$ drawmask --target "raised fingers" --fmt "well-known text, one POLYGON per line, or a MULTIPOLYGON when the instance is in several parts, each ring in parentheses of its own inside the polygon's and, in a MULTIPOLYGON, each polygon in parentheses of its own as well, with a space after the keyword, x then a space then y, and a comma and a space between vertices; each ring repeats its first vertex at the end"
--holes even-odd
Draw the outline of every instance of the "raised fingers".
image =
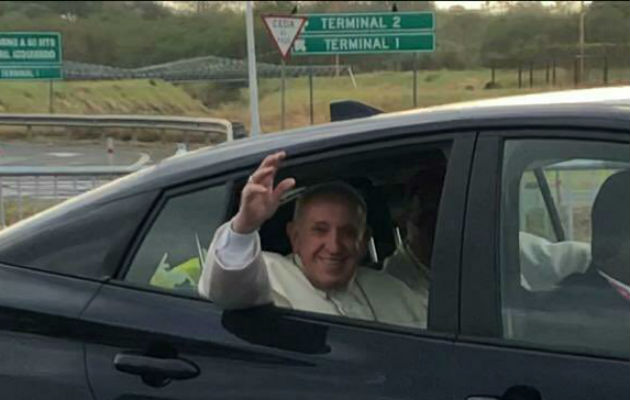
POLYGON ((286 178, 279 183, 274 190, 273 194, 274 198, 274 200, 278 203, 283 195, 289 190, 291 189, 295 186, 296 182, 294 178, 286 178))
POLYGON ((249 179, 249 183, 259 184, 263 184, 266 180, 268 177, 273 175, 276 169, 275 167, 270 166, 268 167, 260 167, 251 175, 249 179))
POLYGON ((277 168, 281 160, 283 160, 286 156, 286 152, 282 151, 280 151, 269 155, 261 162, 260 167, 266 167, 273 166, 277 168))
POLYGON ((253 182, 265 185, 270 187, 273 186, 273 180, 282 160, 286 157, 286 153, 284 151, 280 151, 272 154, 265 157, 256 171, 252 174, 251 179, 253 182))

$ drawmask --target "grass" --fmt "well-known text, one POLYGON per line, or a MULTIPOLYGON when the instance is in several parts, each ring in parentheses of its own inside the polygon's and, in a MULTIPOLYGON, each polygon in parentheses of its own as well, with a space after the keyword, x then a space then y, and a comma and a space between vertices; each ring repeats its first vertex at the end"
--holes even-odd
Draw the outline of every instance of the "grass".
MULTIPOLYGON (((165 81, 157 80, 120 80, 118 81, 61 81, 53 83, 53 107, 55 113, 82 114, 134 114, 157 115, 182 115, 201 116, 208 115, 207 110, 201 103, 190 96, 182 89, 165 81)), ((50 109, 49 90, 49 81, 39 82, 3 81, 0 84, 0 113, 48 113, 50 109)))
MULTIPOLYGON (((73 114, 128 114, 209 116, 243 122, 249 129, 249 94, 247 88, 231 88, 206 83, 171 84, 163 80, 140 80, 98 81, 62 81, 54 83, 54 112, 73 114), (201 100, 204 96, 216 103, 227 100, 212 108, 205 107, 201 100)), ((557 68, 557 86, 547 85, 544 69, 534 71, 534 88, 529 88, 529 70, 524 70, 522 76, 522 89, 518 88, 517 70, 497 70, 495 80, 501 87, 490 90, 483 89, 490 80, 490 69, 482 69, 456 71, 450 70, 418 71, 418 108, 455 102, 553 90, 574 88, 572 72, 557 68)), ((332 100, 354 99, 388 111, 413 109, 412 72, 385 71, 355 75, 353 81, 347 71, 338 77, 314 77, 313 108, 315 125, 329 120, 329 105, 332 100)), ((1 81, 0 86, 0 113, 47 113, 49 109, 49 82, 1 81)), ((311 124, 308 77, 287 79, 285 128, 294 128, 311 124)), ((263 132, 273 132, 281 129, 281 108, 280 79, 259 79, 259 105, 263 132)), ((610 69, 609 84, 629 84, 629 71, 624 69, 610 69)), ((25 128, 0 128, 0 139, 10 139, 24 136, 25 128)), ((62 129, 46 129, 45 135, 55 135, 71 139, 83 138, 80 130, 70 135, 62 129)), ((602 84, 601 70, 588 70, 588 86, 598 86, 602 84)), ((139 140, 150 141, 158 140, 159 136, 146 131, 139 136, 139 140)), ((131 137, 131 132, 114 133, 117 138, 128 141, 131 137)))
MULTIPOLYGON (((418 76, 418 107, 425 107, 456 102, 521 94, 573 88, 573 75, 564 70, 557 69, 557 85, 546 84, 545 70, 536 70, 533 76, 534 86, 529 89, 529 71, 522 71, 522 88, 518 89, 518 76, 516 70, 496 70, 495 80, 501 88, 489 90, 484 89, 490 78, 490 72, 487 68, 478 70, 452 71, 443 70, 433 71, 419 71, 418 76)), ((375 73, 355 75, 356 88, 347 72, 339 77, 315 77, 313 95, 314 124, 327 122, 329 118, 329 105, 332 100, 351 99, 361 101, 388 112, 413 109, 413 72, 379 72, 375 73)), ((308 78, 302 77, 287 80, 285 128, 294 128, 310 124, 310 106, 308 78)), ((281 130, 281 100, 279 79, 261 79, 259 83, 259 106, 263 131, 270 132, 281 130)), ((247 89, 242 89, 238 100, 225 103, 210 110, 210 114, 249 124, 249 98, 247 89)), ((609 84, 629 84, 628 72, 624 70, 611 70, 609 77, 609 84)), ((591 73, 589 84, 583 86, 602 86, 601 77, 591 73)))

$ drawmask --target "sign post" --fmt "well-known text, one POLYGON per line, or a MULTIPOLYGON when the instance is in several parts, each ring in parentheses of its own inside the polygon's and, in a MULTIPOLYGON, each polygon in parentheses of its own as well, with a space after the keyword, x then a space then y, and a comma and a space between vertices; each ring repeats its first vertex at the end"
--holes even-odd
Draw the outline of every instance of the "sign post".
POLYGON ((413 53, 413 105, 417 108, 417 56, 419 52, 431 52, 435 50, 435 16, 433 12, 390 12, 386 13, 352 13, 330 14, 307 14, 307 22, 302 32, 294 44, 292 52, 295 56, 325 55, 356 54, 375 54, 408 52, 413 53))
POLYGON ((305 17, 290 16, 282 15, 263 15, 262 19, 267 30, 282 57, 281 64, 281 130, 285 129, 285 91, 286 87, 285 76, 285 65, 294 42, 298 36, 306 21, 305 17))
POLYGON ((248 71, 250 101, 251 117, 251 135, 254 137, 258 135, 261 130, 260 120, 258 110, 258 96, 257 79, 256 62, 254 37, 252 0, 246 2, 246 31, 247 37, 248 71))

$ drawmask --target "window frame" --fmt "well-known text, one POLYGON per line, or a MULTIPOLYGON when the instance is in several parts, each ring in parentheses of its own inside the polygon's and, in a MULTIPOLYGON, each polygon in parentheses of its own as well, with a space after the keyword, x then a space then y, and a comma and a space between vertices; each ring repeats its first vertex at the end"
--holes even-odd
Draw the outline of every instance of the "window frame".
MULTIPOLYGON (((461 260, 461 240, 463 232, 465 201, 465 196, 476 135, 476 131, 469 129, 459 129, 452 131, 436 131, 424 132, 414 127, 408 127, 414 134, 401 137, 390 138, 331 149, 324 146, 315 150, 312 144, 297 146, 288 145, 280 148, 290 155, 284 163, 285 168, 295 168, 305 164, 324 162, 329 159, 357 153, 376 153, 384 149, 397 148, 403 149, 413 146, 432 145, 450 142, 450 153, 448 158, 435 234, 432 265, 441 265, 441 273, 433 275, 429 304, 430 310, 428 323, 432 330, 424 330, 369 321, 353 320, 338 316, 319 314, 298 310, 278 309, 283 314, 297 317, 338 323, 342 325, 372 327, 385 331, 415 332, 430 336, 443 337, 455 337, 459 318, 457 305, 459 296, 459 264, 461 260)), ((173 184, 165 188, 133 242, 115 278, 107 284, 171 296, 202 300, 197 296, 125 281, 123 279, 135 255, 153 224, 160 214, 169 198, 205 188, 213 185, 228 184, 228 188, 225 221, 229 220, 237 201, 234 195, 236 185, 246 179, 262 158, 275 151, 272 149, 247 158, 236 165, 233 158, 223 163, 231 163, 234 168, 228 172, 192 182, 184 182, 173 184)))
POLYGON ((174 198, 212 187, 225 185, 225 205, 224 214, 221 220, 225 221, 230 210, 229 208, 233 200, 231 195, 233 192, 234 177, 229 175, 222 177, 214 177, 168 188, 162 191, 154 206, 150 211, 146 219, 138 231, 124 258, 120 268, 112 279, 126 286, 156 289, 154 291, 170 293, 196 298, 196 296, 189 295, 155 287, 126 281, 125 278, 130 269, 137 254, 155 223, 168 203, 170 199, 174 198))
POLYGON ((574 140, 613 143, 626 145, 630 142, 625 130, 587 126, 561 129, 541 126, 540 128, 518 128, 481 131, 476 146, 471 178, 469 200, 467 207, 463 249, 461 311, 460 340, 464 342, 493 345, 514 349, 529 349, 564 354, 577 354, 609 359, 620 359, 613 356, 571 350, 534 343, 516 342, 503 338, 502 331, 500 267, 500 224, 504 143, 508 140, 546 139, 553 140, 574 140))

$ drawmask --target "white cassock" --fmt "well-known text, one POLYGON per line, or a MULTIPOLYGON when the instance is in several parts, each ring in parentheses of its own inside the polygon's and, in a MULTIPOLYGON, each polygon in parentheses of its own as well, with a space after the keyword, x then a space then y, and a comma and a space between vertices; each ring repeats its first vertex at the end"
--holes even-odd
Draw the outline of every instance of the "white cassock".
POLYGON ((246 308, 273 302, 276 306, 319 313, 337 315, 392 324, 426 328, 427 314, 427 298, 411 291, 400 281, 383 272, 359 266, 354 276, 344 289, 325 291, 319 290, 312 285, 303 273, 299 256, 291 254, 287 256, 261 251, 260 240, 257 232, 245 235, 237 234, 231 230, 228 222, 217 230, 210 246, 198 287, 201 296, 210 299, 225 309, 246 308))

